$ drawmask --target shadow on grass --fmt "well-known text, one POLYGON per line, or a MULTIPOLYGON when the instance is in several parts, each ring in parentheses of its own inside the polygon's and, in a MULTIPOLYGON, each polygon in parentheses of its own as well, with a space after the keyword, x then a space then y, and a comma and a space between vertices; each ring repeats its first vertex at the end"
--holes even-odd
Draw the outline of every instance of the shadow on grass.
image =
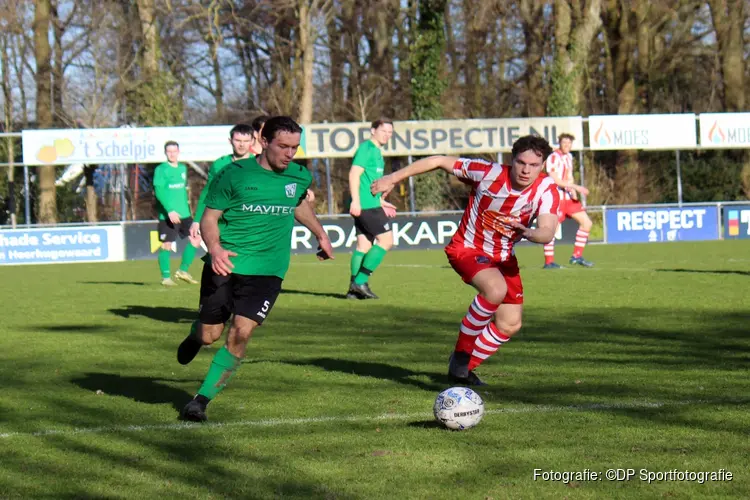
POLYGON ((69 325, 33 325, 23 328, 29 331, 41 331, 57 333, 98 333, 117 330, 118 329, 108 325, 76 324, 71 324, 69 325))
POLYGON ((179 412, 190 399, 194 396, 182 389, 178 389, 164 383, 168 379, 156 379, 149 377, 120 376, 116 374, 100 373, 86 373, 81 377, 72 379, 71 382, 82 388, 93 392, 100 391, 107 395, 114 396, 122 396, 138 402, 150 404, 171 404, 173 408, 179 412))
POLYGON ((191 322, 197 319, 197 310, 180 307, 152 306, 135 305, 130 305, 120 308, 107 310, 113 314, 127 319, 136 316, 144 317, 150 319, 170 323, 187 322, 191 322))
POLYGON ((321 297, 325 297, 339 299, 346 299, 346 294, 338 293, 332 293, 309 291, 305 290, 287 289, 282 289, 280 294, 297 295, 303 295, 321 297))
POLYGON ((673 269, 655 269, 655 271, 660 272, 690 273, 697 273, 720 274, 733 274, 745 276, 750 276, 750 271, 732 270, 714 270, 692 269, 677 268, 673 269))
POLYGON ((125 285, 144 286, 148 284, 146 282, 128 281, 78 281, 78 283, 85 284, 90 284, 113 285, 125 285))
POLYGON ((429 429, 443 429, 449 432, 449 429, 445 428, 442 424, 437 421, 433 419, 433 420, 414 421, 407 423, 407 426, 412 428, 429 429))
POLYGON ((308 360, 290 361, 281 361, 287 364, 298 366, 314 366, 327 371, 332 371, 364 377, 371 377, 413 386, 430 391, 439 391, 449 386, 451 382, 447 375, 442 375, 431 372, 422 372, 383 363, 367 362, 329 358, 317 358, 308 360), (431 384, 415 378, 426 377, 430 379, 431 384))

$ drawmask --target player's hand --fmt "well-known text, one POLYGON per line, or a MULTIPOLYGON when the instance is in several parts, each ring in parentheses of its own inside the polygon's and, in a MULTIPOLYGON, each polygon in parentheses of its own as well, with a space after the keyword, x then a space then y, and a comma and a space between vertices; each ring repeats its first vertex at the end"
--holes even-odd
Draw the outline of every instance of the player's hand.
POLYGON ((349 212, 352 216, 356 217, 360 217, 362 209, 361 208, 361 203, 352 201, 350 205, 349 212))
POLYGON ((393 173, 382 177, 371 184, 371 192, 373 195, 379 193, 383 193, 382 198, 386 197, 392 191, 395 186, 395 182, 393 180, 393 173))
POLYGON ((586 188, 582 186, 579 186, 578 191, 578 192, 584 196, 588 196, 589 194, 589 190, 586 188))
POLYGON ((507 220, 503 223, 509 227, 515 232, 517 236, 521 237, 526 238, 530 235, 532 230, 520 222, 515 220, 507 220))
POLYGON ((577 201, 579 197, 577 191, 574 189, 569 189, 567 191, 569 195, 572 200, 577 201))
POLYGON ((190 227, 189 231, 189 235, 192 241, 193 240, 199 240, 200 238, 200 226, 199 222, 193 222, 190 227))
POLYGON ((397 213, 397 209, 395 205, 391 204, 391 203, 381 199, 381 206, 383 209, 385 213, 388 218, 395 218, 395 217, 397 213))
POLYGON ((319 244, 317 255, 318 260, 322 261, 330 259, 334 259, 333 250, 330 240, 327 235, 323 235, 317 239, 319 244))
POLYGON ((237 253, 225 249, 218 245, 209 250, 211 256, 212 268, 215 273, 222 276, 227 276, 231 273, 234 266, 229 257, 237 256, 237 253))
POLYGON ((306 194, 306 201, 309 203, 313 204, 315 201, 315 195, 313 191, 309 189, 307 189, 306 194))
POLYGON ((169 211, 168 216, 169 220, 175 225, 180 223, 181 219, 178 213, 174 211, 169 211))

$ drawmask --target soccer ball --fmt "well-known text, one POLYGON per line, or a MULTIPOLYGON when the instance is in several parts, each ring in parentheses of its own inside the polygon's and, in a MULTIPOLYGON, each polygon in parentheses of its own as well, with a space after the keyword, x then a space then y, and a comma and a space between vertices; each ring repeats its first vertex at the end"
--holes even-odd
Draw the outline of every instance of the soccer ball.
POLYGON ((437 397, 434 404, 434 415, 437 421, 443 424, 447 428, 455 430, 462 430, 474 427, 481 421, 484 413, 484 403, 479 394, 468 388, 462 387, 452 387, 440 393, 437 397))

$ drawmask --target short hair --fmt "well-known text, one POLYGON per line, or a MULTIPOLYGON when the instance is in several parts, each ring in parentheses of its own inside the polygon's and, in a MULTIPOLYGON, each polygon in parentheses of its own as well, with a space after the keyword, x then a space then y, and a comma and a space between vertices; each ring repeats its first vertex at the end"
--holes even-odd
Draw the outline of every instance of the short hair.
POLYGON ((287 116, 275 116, 270 118, 265 122, 265 126, 263 127, 262 136, 270 144, 278 132, 302 133, 302 129, 300 125, 296 123, 293 119, 287 116))
POLYGON ((257 117, 251 122, 252 129, 257 132, 260 132, 264 125, 269 119, 270 117, 266 115, 261 115, 257 117))
POLYGON ((251 126, 243 123, 242 124, 238 124, 233 127, 230 131, 230 139, 234 139, 233 138, 235 134, 250 135, 252 134, 253 130, 251 126))
POLYGON ((168 140, 170 141, 165 142, 164 146, 164 150, 166 153, 166 149, 170 146, 176 146, 179 150, 179 145, 176 141, 172 140, 168 140))
POLYGON ((520 138, 513 144, 512 151, 512 156, 515 157, 527 151, 532 151, 541 156, 544 162, 551 154, 553 150, 548 141, 543 137, 536 135, 527 135, 520 138))
POLYGON ((382 125, 388 124, 392 126, 393 126, 393 121, 387 118, 380 118, 376 120, 374 120, 371 124, 371 129, 376 129, 380 127, 382 125))
POLYGON ((568 133, 563 133, 559 135, 558 140, 558 144, 562 142, 562 140, 567 139, 569 139, 572 143, 575 139, 575 138, 572 134, 568 133))

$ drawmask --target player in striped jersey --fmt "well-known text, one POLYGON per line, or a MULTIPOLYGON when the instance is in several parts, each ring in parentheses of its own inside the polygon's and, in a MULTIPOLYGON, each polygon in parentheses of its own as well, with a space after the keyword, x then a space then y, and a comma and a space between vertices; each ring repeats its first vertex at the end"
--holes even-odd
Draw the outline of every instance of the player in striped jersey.
MULTIPOLYGON (((551 154, 546 162, 546 169, 548 174, 556 183, 560 192, 561 204, 559 216, 560 224, 567 218, 572 218, 580 225, 576 235, 573 254, 568 263, 591 268, 594 264, 584 259, 582 255, 588 238, 592 223, 579 199, 579 194, 584 196, 588 195, 588 191, 585 187, 575 184, 573 174, 573 157, 570 152, 575 138, 572 134, 564 133, 559 136, 558 141, 560 147, 551 154)), ((554 262, 554 239, 544 246, 545 269, 556 269, 562 267, 554 262)))
POLYGON ((450 264, 466 283, 472 285, 478 292, 461 324, 457 342, 449 363, 449 376, 456 382, 466 385, 484 385, 473 371, 521 328, 522 319, 523 287, 513 247, 515 243, 523 238, 536 243, 545 244, 552 240, 558 223, 559 191, 551 177, 540 175, 544 162, 553 150, 544 138, 530 135, 519 138, 513 145, 511 166, 479 160, 464 159, 450 156, 434 156, 420 160, 373 183, 371 188, 373 193, 388 193, 396 185, 409 177, 439 169, 454 175, 472 188, 469 201, 457 231, 445 250, 450 264), (537 228, 529 228, 535 219, 537 228))

